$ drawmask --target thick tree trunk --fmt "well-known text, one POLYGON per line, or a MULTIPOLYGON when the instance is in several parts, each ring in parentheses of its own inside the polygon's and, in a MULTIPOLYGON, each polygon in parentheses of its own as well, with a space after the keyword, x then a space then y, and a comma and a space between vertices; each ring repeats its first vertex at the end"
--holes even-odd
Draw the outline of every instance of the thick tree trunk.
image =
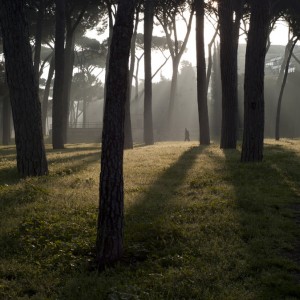
POLYGON ((220 55, 221 69, 222 91, 222 117, 221 140, 220 147, 224 149, 236 148, 237 136, 238 112, 237 74, 237 54, 239 35, 240 22, 242 14, 242 3, 237 6, 235 0, 219 0, 218 10, 219 14, 220 30, 220 55))
MULTIPOLYGON (((276 117, 275 135, 275 139, 278 140, 280 139, 280 119, 282 100, 284 91, 287 79, 290 62, 294 48, 299 38, 295 38, 297 39, 290 41, 288 45, 287 44, 286 54, 285 65, 282 65, 282 69, 284 70, 283 78, 280 79, 282 80, 278 99, 276 117)), ((278 84, 280 84, 279 80, 278 79, 278 84)))
POLYGON ((206 77, 205 46, 204 43, 204 14, 205 16, 204 5, 205 5, 204 0, 195 0, 196 20, 196 39, 197 61, 197 96, 198 108, 199 126, 200 134, 199 138, 200 142, 200 145, 209 145, 210 143, 209 122, 207 100, 206 77))
POLYGON ((262 161, 263 157, 264 122, 264 73, 266 48, 269 30, 270 16, 270 5, 271 0, 256 0, 252 2, 250 24, 246 54, 245 76, 244 91, 244 129, 242 150, 241 161, 245 162, 254 161, 262 161))
POLYGON ((52 137, 53 149, 63 149, 65 140, 64 137, 64 127, 63 123, 64 111, 63 104, 64 82, 64 72, 65 74, 64 65, 65 57, 64 52, 65 30, 65 0, 56 0, 56 21, 55 44, 55 74, 53 94, 52 124, 52 137))
POLYGON ((154 4, 153 0, 147 0, 145 3, 144 29, 144 70, 145 74, 144 89, 145 94, 144 95, 144 141, 146 145, 153 145, 154 143, 153 127, 152 106, 152 62, 151 58, 152 40, 153 25, 154 13, 154 4))
MULTIPOLYGON (((131 117, 130 104, 129 91, 128 92, 128 93, 125 105, 125 111, 124 130, 124 149, 133 149, 133 139, 132 134, 131 117)), ((131 90, 131 89, 129 86, 128 89, 131 90)), ((130 80, 127 81, 130 82, 130 80)))
POLYGON ((40 74, 39 69, 41 52, 42 36, 44 20, 45 10, 45 0, 40 0, 39 7, 38 17, 37 20, 35 38, 35 43, 34 62, 34 70, 36 77, 36 81, 39 82, 40 74))
POLYGON ((41 117, 41 108, 37 88, 37 84, 33 66, 32 54, 29 39, 28 24, 25 19, 25 2, 22 0, 9 0, 11 1, 0 0, 0 20, 4 49, 6 73, 9 90, 15 130, 15 138, 17 154, 17 166, 20 177, 44 175, 48 173, 48 169, 43 140, 41 117))
POLYGON ((2 125, 3 130, 2 141, 3 145, 9 145, 11 141, 11 107, 10 102, 9 95, 5 95, 3 98, 2 125))
POLYGON ((43 97, 42 108, 42 118, 43 134, 46 135, 46 124, 48 109, 48 99, 49 97, 51 84, 53 77, 54 73, 55 61, 54 55, 51 59, 50 64, 47 81, 46 82, 45 89, 43 97))
POLYGON ((123 175, 123 157, 124 135, 124 118, 128 84, 128 67, 131 37, 132 37, 135 0, 122 1, 120 0, 118 6, 115 25, 113 32, 110 50, 110 59, 107 77, 106 102, 105 107, 102 137, 101 171, 100 178, 100 196, 96 250, 96 257, 99 270, 120 260, 123 252, 124 200, 123 175))

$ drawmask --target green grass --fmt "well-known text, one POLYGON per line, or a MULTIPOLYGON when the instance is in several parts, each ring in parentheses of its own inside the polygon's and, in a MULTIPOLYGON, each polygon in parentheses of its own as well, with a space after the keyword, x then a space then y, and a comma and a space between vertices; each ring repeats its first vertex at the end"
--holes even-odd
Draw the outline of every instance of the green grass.
POLYGON ((276 145, 267 140, 264 163, 244 164, 239 163, 240 150, 221 151, 215 144, 208 147, 197 147, 196 143, 162 143, 149 147, 137 147, 125 153, 124 173, 125 179, 125 251, 122 262, 98 275, 93 269, 95 249, 100 149, 98 145, 74 145, 62 151, 47 150, 50 172, 47 177, 18 180, 15 164, 15 153, 13 147, 0 147, 0 299, 190 299, 300 299, 300 287, 299 282, 300 266, 296 264, 300 227, 296 222, 294 212, 300 208, 300 141, 285 140, 276 145))

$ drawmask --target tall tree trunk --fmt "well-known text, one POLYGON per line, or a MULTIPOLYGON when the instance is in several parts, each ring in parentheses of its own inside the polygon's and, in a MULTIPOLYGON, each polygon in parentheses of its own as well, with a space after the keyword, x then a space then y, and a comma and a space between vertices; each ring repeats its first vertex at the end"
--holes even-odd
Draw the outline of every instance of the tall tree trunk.
POLYGON ((221 130, 222 108, 222 90, 220 66, 220 54, 219 45, 216 47, 214 47, 213 63, 212 80, 212 107, 213 105, 211 122, 212 126, 212 135, 214 140, 216 141, 220 139, 221 134, 221 130))
POLYGON ((128 86, 128 90, 126 102, 125 106, 125 110, 124 139, 124 149, 132 149, 133 147, 132 127, 131 124, 131 112, 130 108, 131 98, 131 94, 133 77, 135 62, 136 44, 137 32, 139 21, 139 11, 140 13, 139 7, 137 7, 136 12, 136 16, 134 30, 133 35, 131 40, 130 61, 129 75, 128 86))
POLYGON ((50 92, 51 83, 53 78, 55 66, 55 59, 53 55, 50 62, 49 72, 48 73, 48 77, 46 82, 45 89, 43 97, 42 108, 42 118, 43 134, 46 135, 46 124, 48 109, 48 100, 50 92))
POLYGON ((65 0, 56 0, 56 20, 55 43, 55 75, 53 93, 52 125, 52 137, 53 149, 63 149, 65 140, 64 137, 64 130, 63 123, 64 111, 63 104, 64 82, 64 72, 65 74, 64 65, 65 58, 64 53, 65 29, 65 0))
MULTIPOLYGON (((104 99, 106 99, 106 92, 107 88, 106 86, 108 71, 109 67, 110 53, 110 48, 112 36, 114 23, 113 16, 112 3, 111 5, 110 1, 105 1, 106 3, 107 8, 108 12, 108 16, 109 20, 108 25, 109 31, 108 42, 107 47, 108 45, 108 50, 106 58, 105 67, 105 75, 104 92, 104 99)), ((104 110, 105 108, 105 101, 104 103, 104 110)))
POLYGON ((3 132, 2 141, 3 145, 9 145, 11 140, 11 108, 9 96, 8 94, 3 97, 3 101, 2 120, 2 124, 3 132))
POLYGON ((270 20, 270 12, 271 0, 256 0, 252 2, 250 24, 246 54, 245 76, 244 91, 244 129, 241 161, 245 162, 254 161, 262 161, 263 157, 264 122, 264 73, 266 49, 267 43, 270 20))
POLYGON ((280 136, 280 117, 282 101, 284 91, 287 79, 290 62, 294 48, 298 40, 298 38, 294 39, 296 40, 291 40, 289 43, 287 51, 288 53, 287 57, 285 61, 285 67, 282 66, 282 69, 284 69, 284 75, 282 81, 279 95, 278 100, 276 118, 275 138, 277 140, 279 140, 280 136))
POLYGON ((89 4, 89 2, 85 2, 76 20, 73 20, 72 16, 70 15, 70 11, 66 11, 66 42, 64 54, 65 55, 64 62, 64 82, 63 89, 62 118, 62 122, 63 138, 65 144, 67 141, 67 131, 69 123, 69 115, 71 102, 70 99, 70 94, 72 82, 73 69, 75 54, 74 55, 75 38, 75 34, 76 30, 86 11, 89 4))
POLYGON ((70 102, 70 97, 72 81, 73 74, 74 56, 74 52, 75 40, 74 33, 70 28, 67 32, 66 37, 65 55, 64 76, 63 99, 63 129, 64 143, 67 143, 67 132, 69 120, 70 102))
POLYGON ((135 77, 134 75, 135 81, 135 95, 134 100, 135 102, 139 100, 139 70, 140 62, 142 58, 144 55, 144 53, 139 57, 136 56, 137 62, 135 73, 135 77))
POLYGON ((293 38, 289 38, 287 45, 286 44, 283 60, 281 64, 279 72, 275 85, 274 92, 279 94, 280 90, 280 87, 278 86, 281 86, 283 80, 286 67, 290 53, 290 50, 293 43, 294 38, 292 37, 293 38))
POLYGON ((173 136, 175 120, 174 121, 176 95, 177 91, 178 71, 179 64, 182 56, 186 48, 187 43, 190 35, 193 16, 194 14, 194 8, 192 7, 188 22, 186 19, 185 21, 187 28, 186 34, 180 48, 177 33, 176 22, 175 18, 171 17, 171 19, 168 18, 169 16, 167 11, 164 11, 162 17, 156 15, 156 17, 162 26, 166 35, 166 39, 172 60, 173 67, 169 101, 168 116, 167 122, 165 126, 166 128, 166 134, 169 138, 173 136), (174 32, 174 43, 172 40, 172 32, 174 32), (170 23, 172 23, 172 28, 170 31, 170 23))
POLYGON ((82 128, 86 128, 87 118, 87 100, 83 100, 83 104, 82 117, 83 122, 82 123, 82 128))
POLYGON ((222 91, 222 117, 221 140, 220 147, 224 149, 236 148, 237 136, 238 112, 237 73, 237 54, 239 35, 240 22, 242 14, 243 1, 229 0, 219 0, 218 8, 220 27, 220 55, 221 69, 222 91))
POLYGON ((42 36, 44 20, 45 10, 45 0, 40 0, 39 5, 38 17, 37 20, 35 38, 35 43, 34 62, 34 71, 36 76, 36 80, 39 84, 40 73, 39 75, 39 69, 41 52, 42 36))
POLYGON ((152 62, 151 56, 152 42, 153 23, 154 15, 154 0, 148 0, 145 2, 144 25, 144 69, 145 75, 144 88, 145 92, 144 97, 144 141, 146 145, 153 145, 154 143, 153 127, 152 106, 152 62))
POLYGON ((110 50, 110 59, 107 80, 106 100, 104 118, 102 137, 101 169, 100 180, 100 194, 98 224, 96 247, 96 257, 99 270, 121 259, 123 251, 124 204, 123 163, 124 129, 124 118, 128 84, 128 67, 131 36, 132 38, 135 0, 129 0, 125 1, 119 0, 115 24, 113 32, 110 50))
MULTIPOLYGON (((128 94, 127 97, 125 105, 125 112, 124 131, 124 149, 133 149, 133 140, 132 131, 131 120, 130 101, 129 95, 128 94)), ((130 80, 127 81, 130 82, 130 80)), ((130 89, 129 86, 128 89, 130 89)), ((129 94, 129 92, 127 93, 129 94)))
POLYGON ((204 18, 205 12, 204 7, 205 5, 204 0, 195 0, 196 20, 196 39, 197 61, 197 96, 198 108, 199 126, 200 134, 199 138, 200 142, 200 145, 209 145, 210 143, 209 122, 207 100, 206 77, 205 47, 204 42, 204 18))
POLYGON ((177 58, 173 59, 172 66, 172 73, 171 84, 169 101, 167 125, 167 136, 172 139, 174 134, 175 116, 175 105, 177 93, 178 77, 178 71, 180 59, 179 57, 175 57, 177 58))
POLYGON ((208 93, 210 82, 212 70, 213 65, 213 61, 212 48, 215 43, 215 40, 218 34, 219 30, 219 22, 218 25, 212 38, 209 44, 208 45, 208 62, 206 78, 206 91, 207 95, 208 93))
POLYGON ((15 132, 15 138, 17 154, 17 166, 20 177, 44 175, 48 173, 48 169, 43 139, 41 117, 41 108, 37 88, 37 84, 33 66, 32 54, 29 39, 28 23, 25 19, 25 2, 22 0, 9 0, 11 1, 0 0, 0 21, 2 32, 7 80, 10 94, 10 98, 13 116, 15 132))

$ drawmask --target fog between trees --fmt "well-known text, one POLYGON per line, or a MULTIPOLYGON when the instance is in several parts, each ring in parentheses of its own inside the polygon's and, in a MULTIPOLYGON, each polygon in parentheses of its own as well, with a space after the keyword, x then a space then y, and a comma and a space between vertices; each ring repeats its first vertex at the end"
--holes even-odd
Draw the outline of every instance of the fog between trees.
MULTIPOLYGON (((17 167, 21 177, 44 175, 48 173, 44 144, 43 133, 50 133, 45 137, 55 150, 62 149, 74 137, 91 137, 92 132, 96 132, 96 140, 102 135, 99 214, 97 237, 97 264, 99 271, 121 259, 123 251, 123 203, 124 199, 123 176, 123 150, 133 148, 134 141, 152 145, 155 141, 168 140, 183 140, 185 128, 189 128, 191 138, 199 140, 200 145, 210 145, 210 134, 220 145, 221 149, 236 149, 238 138, 242 136, 241 162, 260 162, 263 158, 263 141, 266 134, 271 135, 272 121, 266 126, 265 120, 273 120, 274 103, 288 102, 277 95, 279 86, 282 94, 286 78, 289 83, 286 95, 293 94, 298 76, 297 67, 299 60, 296 55, 289 61, 300 34, 299 18, 300 6, 297 1, 238 1, 234 0, 202 1, 147 0, 143 2, 135 0, 113 2, 107 1, 91 1, 84 4, 80 1, 33 1, 13 0, 9 2, 2 0, 0 16, 5 68, 1 68, 1 79, 3 140, 6 144, 10 140, 9 109, 6 100, 9 94, 14 124, 17 155, 17 167), (270 33, 280 17, 289 22, 292 46, 287 47, 283 60, 280 53, 266 58, 266 53, 275 51, 269 40, 270 33), (204 13, 218 16, 220 45, 216 42, 214 46, 215 50, 206 63, 204 43, 204 13), (172 61, 172 81, 164 79, 155 84, 151 83, 153 78, 151 46, 172 61), (140 63, 141 57, 134 56, 138 43, 137 24, 141 10, 145 17, 143 43, 145 72, 144 86, 139 88, 139 81, 132 87, 134 76, 139 79, 133 58, 140 63), (196 12, 196 69, 188 62, 180 61, 191 32, 192 18, 196 12), (101 32, 108 25, 110 37, 102 43, 81 37, 90 29, 98 25, 101 32), (53 75, 50 71, 46 83, 41 78, 45 65, 52 62, 55 70, 52 102, 47 97, 53 75), (250 26, 245 32, 247 39, 246 52, 241 47, 238 55, 239 28, 242 21, 250 26), (185 19, 186 33, 182 40, 178 39, 177 18, 185 19), (161 25, 165 34, 164 38, 153 36, 154 16, 161 25), (101 82, 94 74, 105 68, 105 82, 101 82), (39 93, 46 95, 43 100, 44 111, 42 115, 39 93), (90 111, 93 104, 92 110, 98 112, 92 121, 90 111), (51 54, 45 56, 42 47, 51 54), (245 64, 238 63, 245 57, 245 64), (34 63, 32 57, 32 47, 34 51, 34 63), (169 51, 169 57, 163 54, 169 51)), ((284 135, 298 136, 297 123, 285 122, 291 115, 283 114, 281 121, 284 135)), ((290 109, 295 107, 291 95, 289 101, 290 109)), ((278 105, 277 116, 282 114, 278 105)), ((276 117, 278 128, 280 119, 276 117)))
MULTIPOLYGON (((81 42, 82 38, 78 36, 76 40, 76 53, 73 75, 73 83, 71 89, 71 102, 75 107, 71 110, 69 120, 71 127, 95 127, 101 129, 103 113, 103 91, 105 68, 104 61, 107 50, 101 50, 98 55, 91 59, 80 57, 80 52, 89 51, 84 47, 89 46, 99 52, 100 43, 92 39, 81 42), (98 78, 94 77, 101 73, 98 78)), ((199 128, 197 121, 196 80, 196 72, 195 59, 191 58, 191 62, 182 60, 179 69, 179 80, 176 96, 174 132, 172 139, 181 141, 184 137, 184 127, 188 128, 192 139, 198 140, 199 128)), ((281 132, 281 137, 297 137, 299 133, 295 113, 297 106, 296 96, 297 92, 297 85, 291 81, 297 81, 299 69, 299 63, 292 59, 293 72, 289 76, 283 98, 281 132)), ((171 81, 163 76, 165 67, 163 67, 156 77, 153 87, 153 113, 154 137, 156 141, 167 139, 164 130, 165 118, 168 108, 169 92, 171 81)), ((134 142, 143 142, 143 80, 139 80, 138 88, 134 78, 132 87, 131 106, 131 113, 134 142), (138 90, 138 97, 136 97, 136 90, 138 90)), ((277 75, 276 71, 270 72, 267 67, 266 74, 266 111, 265 134, 269 137, 274 137, 276 103, 278 90, 274 90, 277 75)), ((214 76, 220 76, 216 74, 211 77, 208 99, 210 125, 212 133, 212 140, 219 141, 220 131, 220 112, 215 112, 217 103, 221 101, 218 97, 221 86, 214 82, 214 76)), ((241 132, 243 113, 243 78, 245 59, 245 45, 240 44, 238 58, 239 90, 239 132, 241 132)), ((272 45, 267 54, 266 60, 279 59, 283 59, 284 53, 284 46, 272 45)), ((51 133, 52 123, 52 103, 53 75, 50 91, 50 104, 48 112, 47 124, 44 125, 46 137, 51 133)), ((93 134, 85 140, 86 134, 79 137, 70 134, 68 142, 83 142, 100 141, 100 135, 93 134)), ((7 110, 5 105, 6 101, 4 89, 2 89, 1 114, 2 125, 6 128, 8 123, 4 120, 9 115, 3 112, 7 110)), ((41 60, 48 66, 51 49, 43 45, 41 60)), ((40 85, 40 95, 45 94, 45 86, 49 67, 44 70, 40 85)), ((7 144, 7 130, 0 130, 0 136, 3 143, 7 144)), ((139 62, 139 76, 143 76, 143 56, 139 62)), ((213 72, 218 72, 216 57, 213 62, 213 72)), ((143 50, 137 46, 137 57, 142 56, 143 50)), ((156 50, 155 59, 162 59, 160 52, 156 50)), ((137 62, 136 60, 134 74, 137 70, 137 62)), ((164 55, 168 56, 168 52, 165 48, 164 55)), ((296 56, 298 51, 296 46, 294 52, 296 56)), ((219 45, 217 38, 215 46, 219 45)), ((192 34, 190 40, 195 38, 192 34)), ((15 134, 11 132, 11 138, 15 134)), ((99 35, 100 40, 104 39, 99 35)))

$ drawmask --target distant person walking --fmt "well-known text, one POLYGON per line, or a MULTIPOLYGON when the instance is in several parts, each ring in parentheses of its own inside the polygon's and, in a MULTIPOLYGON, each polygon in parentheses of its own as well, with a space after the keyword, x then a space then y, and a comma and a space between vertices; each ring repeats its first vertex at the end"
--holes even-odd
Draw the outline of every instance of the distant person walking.
POLYGON ((183 141, 190 141, 190 135, 188 130, 187 129, 186 127, 185 129, 185 140, 183 141))

